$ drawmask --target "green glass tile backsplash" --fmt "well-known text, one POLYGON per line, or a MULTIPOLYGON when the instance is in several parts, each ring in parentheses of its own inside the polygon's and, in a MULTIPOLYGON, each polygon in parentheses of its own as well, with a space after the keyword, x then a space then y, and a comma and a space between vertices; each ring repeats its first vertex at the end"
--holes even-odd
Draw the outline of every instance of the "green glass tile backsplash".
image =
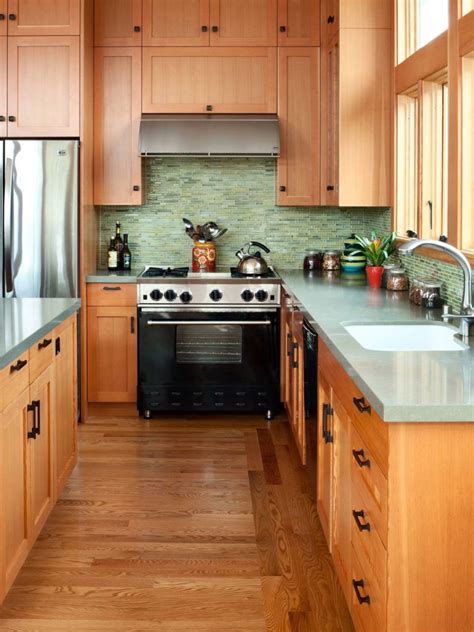
MULTIPOLYGON (((280 267, 301 268, 306 248, 342 248, 344 238, 354 232, 369 235, 372 230, 382 233, 390 232, 391 209, 377 208, 280 207, 275 205, 275 179, 276 161, 271 159, 198 159, 180 158, 145 159, 146 203, 140 207, 101 207, 100 212, 100 234, 99 267, 105 267, 108 241, 113 234, 116 220, 122 222, 122 231, 129 234, 134 267, 138 269, 148 264, 163 265, 190 265, 192 242, 184 233, 183 216, 198 224, 213 220, 229 230, 217 243, 218 265, 236 264, 235 252, 247 241, 254 240, 264 242, 270 249, 269 262, 280 267)), ((443 294, 453 307, 459 307, 462 284, 462 277, 459 268, 424 257, 414 256, 402 260, 410 276, 431 276, 443 281, 443 294)))

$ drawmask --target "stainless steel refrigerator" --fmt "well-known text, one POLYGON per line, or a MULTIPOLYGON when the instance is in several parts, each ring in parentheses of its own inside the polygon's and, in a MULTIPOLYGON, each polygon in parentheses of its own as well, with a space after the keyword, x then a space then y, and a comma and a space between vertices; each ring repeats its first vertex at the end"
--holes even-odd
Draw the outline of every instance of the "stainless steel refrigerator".
POLYGON ((74 140, 5 140, 0 143, 0 184, 2 188, 0 199, 2 256, 0 260, 2 285, 2 296, 24 298, 66 298, 79 296, 79 225, 78 220, 79 174, 79 142, 74 140))

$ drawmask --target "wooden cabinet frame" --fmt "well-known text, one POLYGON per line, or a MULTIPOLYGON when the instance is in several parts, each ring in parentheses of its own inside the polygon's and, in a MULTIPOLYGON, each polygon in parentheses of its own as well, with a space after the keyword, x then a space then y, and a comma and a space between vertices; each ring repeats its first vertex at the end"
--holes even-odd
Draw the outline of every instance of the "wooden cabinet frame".
POLYGON ((142 46, 142 33, 143 29, 142 24, 142 0, 129 0, 131 13, 131 22, 127 24, 126 21, 127 16, 122 12, 118 12, 116 5, 116 0, 95 0, 94 7, 94 46, 117 46, 121 47, 130 46, 142 46), (105 26, 110 19, 110 14, 113 14, 113 26, 122 33, 121 35, 106 33, 105 26))
MULTIPOLYGON (((44 23, 43 7, 38 1, 36 11, 31 10, 34 5, 30 0, 30 16, 31 24, 26 24, 22 23, 23 13, 22 8, 23 0, 8 0, 8 11, 9 15, 8 26, 8 36, 45 36, 68 35, 72 36, 80 34, 81 10, 81 0, 62 0, 63 4, 67 2, 69 11, 70 23, 62 24, 50 24, 44 23), (13 19, 9 16, 16 16, 13 19)), ((50 8, 54 16, 57 3, 51 3, 50 8)))

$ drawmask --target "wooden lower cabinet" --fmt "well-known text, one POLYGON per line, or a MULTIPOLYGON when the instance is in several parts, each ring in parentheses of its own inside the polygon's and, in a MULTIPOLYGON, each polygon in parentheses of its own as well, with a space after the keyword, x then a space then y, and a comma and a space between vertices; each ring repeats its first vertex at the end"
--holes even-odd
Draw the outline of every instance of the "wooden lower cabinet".
POLYGON ((474 425, 470 423, 386 423, 379 417, 320 338, 319 352, 318 513, 332 553, 334 562, 357 632, 471 632, 474 627, 474 531, 472 527, 474 520, 474 425))
MULTIPOLYGON (((56 340, 60 339, 63 343, 64 355, 60 360, 52 359, 47 367, 32 381, 23 382, 29 371, 32 348, 20 356, 11 366, 22 366, 14 371, 6 370, 11 375, 10 392, 10 402, 6 396, 0 400, 0 505, 1 509, 0 530, 0 605, 36 540, 57 498, 59 486, 58 481, 65 482, 65 471, 70 472, 75 458, 75 442, 70 437, 75 434, 76 412, 76 340, 75 315, 48 335, 56 340), (25 387, 19 392, 16 387, 20 383, 25 387)), ((1 370, 0 376, 1 381, 5 370, 1 370)))
POLYGON ((88 401, 92 403, 136 403, 137 391, 137 346, 136 323, 137 311, 135 306, 100 306, 98 307, 88 307, 88 401))

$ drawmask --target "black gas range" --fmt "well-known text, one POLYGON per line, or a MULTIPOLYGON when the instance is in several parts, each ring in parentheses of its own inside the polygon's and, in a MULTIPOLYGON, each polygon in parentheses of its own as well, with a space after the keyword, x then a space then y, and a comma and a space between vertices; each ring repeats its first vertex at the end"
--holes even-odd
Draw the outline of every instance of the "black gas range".
POLYGON ((280 279, 273 269, 258 277, 241 276, 236 268, 221 270, 214 273, 193 273, 187 268, 170 268, 149 266, 138 278, 139 362, 138 402, 141 414, 148 418, 154 413, 174 411, 191 412, 263 412, 269 420, 279 407, 279 337, 280 279))

